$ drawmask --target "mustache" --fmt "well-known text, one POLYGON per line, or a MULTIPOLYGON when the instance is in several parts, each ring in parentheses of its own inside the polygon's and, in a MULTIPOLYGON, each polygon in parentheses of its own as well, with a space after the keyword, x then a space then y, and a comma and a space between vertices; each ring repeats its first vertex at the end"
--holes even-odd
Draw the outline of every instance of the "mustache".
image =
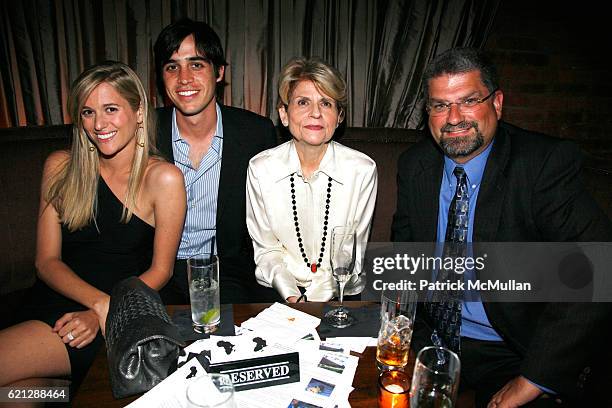
POLYGON ((478 123, 474 121, 468 122, 470 121, 463 121, 459 123, 458 124, 452 125, 448 123, 441 128, 440 131, 443 132, 449 132, 459 130, 463 130, 471 128, 474 128, 477 132, 478 130, 478 123))

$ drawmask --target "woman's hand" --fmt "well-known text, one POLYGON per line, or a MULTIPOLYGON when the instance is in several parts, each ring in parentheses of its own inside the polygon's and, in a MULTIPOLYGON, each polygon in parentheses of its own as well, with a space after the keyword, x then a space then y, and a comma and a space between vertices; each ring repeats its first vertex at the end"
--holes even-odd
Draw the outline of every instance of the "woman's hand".
POLYGON ((286 299, 287 303, 306 303, 307 301, 307 299, 305 295, 300 295, 302 296, 291 296, 286 299))
POLYGON ((72 312, 64 314, 61 318, 57 320, 53 328, 54 332, 58 333, 63 342, 79 349, 84 347, 92 342, 96 336, 100 327, 98 317, 94 311, 90 309, 86 311, 72 312))

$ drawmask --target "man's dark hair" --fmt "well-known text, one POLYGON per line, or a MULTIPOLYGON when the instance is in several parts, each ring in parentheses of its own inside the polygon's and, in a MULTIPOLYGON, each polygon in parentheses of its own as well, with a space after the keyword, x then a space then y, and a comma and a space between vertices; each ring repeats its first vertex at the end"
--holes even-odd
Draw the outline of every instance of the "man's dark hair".
MULTIPOLYGON (((220 67, 228 65, 225 59, 223 50, 220 39, 213 29, 207 23, 194 21, 185 17, 165 27, 160 33, 155 43, 154 48, 156 70, 157 76, 157 83, 160 93, 165 94, 165 87, 163 81, 163 67, 170 59, 173 53, 177 51, 184 39, 190 35, 193 35, 197 51, 213 66, 215 75, 218 78, 220 67)), ((218 98, 221 98, 225 82, 224 80, 217 83, 216 92, 218 98)))
POLYGON ((492 92, 499 87, 496 67, 484 52, 474 48, 465 47, 461 48, 452 48, 435 57, 429 64, 426 69, 423 76, 423 95, 426 101, 429 96, 429 80, 445 74, 455 74, 464 73, 472 71, 480 71, 481 79, 488 91, 492 92))

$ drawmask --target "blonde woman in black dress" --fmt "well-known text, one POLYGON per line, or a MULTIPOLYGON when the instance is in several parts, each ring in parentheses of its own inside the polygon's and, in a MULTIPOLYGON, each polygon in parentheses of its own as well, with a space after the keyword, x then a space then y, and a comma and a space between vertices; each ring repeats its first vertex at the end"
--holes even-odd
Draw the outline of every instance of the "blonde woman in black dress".
POLYGON ((146 93, 136 74, 126 65, 116 62, 106 62, 90 68, 81 74, 73 84, 69 100, 69 108, 73 121, 73 138, 71 150, 54 152, 48 157, 44 168, 37 236, 36 267, 39 280, 35 286, 32 298, 26 307, 26 321, 0 332, 0 386, 47 385, 50 377, 70 378, 75 386, 81 381, 101 345, 109 303, 109 293, 115 283, 129 276, 137 276, 154 289, 159 290, 170 278, 184 220, 185 208, 185 192, 182 174, 176 167, 154 156, 153 135, 146 93))

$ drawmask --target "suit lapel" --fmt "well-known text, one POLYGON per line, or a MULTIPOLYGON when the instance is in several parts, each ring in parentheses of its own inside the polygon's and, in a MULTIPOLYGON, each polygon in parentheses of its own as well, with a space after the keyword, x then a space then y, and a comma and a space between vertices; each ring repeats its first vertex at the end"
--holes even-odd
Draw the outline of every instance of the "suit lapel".
POLYGON ((173 107, 168 107, 157 109, 157 147, 166 159, 172 163, 174 163, 172 144, 172 115, 173 107))
POLYGON ((511 141, 500 123, 497 132, 492 150, 486 165, 477 200, 475 213, 473 241, 478 242, 492 242, 496 240, 497 232, 498 231, 507 183, 506 177, 504 173, 506 167, 509 159, 511 148, 511 141))
POLYGON ((236 180, 237 175, 240 170, 236 163, 240 163, 241 144, 239 134, 240 130, 237 121, 231 119, 231 112, 226 109, 220 104, 222 117, 223 131, 223 147, 219 186, 218 192, 217 213, 217 225, 221 225, 220 221, 233 187, 234 183, 239 182, 246 183, 246 180, 236 180))
POLYGON ((434 146, 434 150, 431 155, 425 156, 420 161, 422 173, 415 177, 415 191, 413 192, 415 199, 418 217, 416 227, 414 233, 414 237, 422 237, 422 241, 435 242, 437 235, 439 196, 443 172, 443 156, 434 146))

